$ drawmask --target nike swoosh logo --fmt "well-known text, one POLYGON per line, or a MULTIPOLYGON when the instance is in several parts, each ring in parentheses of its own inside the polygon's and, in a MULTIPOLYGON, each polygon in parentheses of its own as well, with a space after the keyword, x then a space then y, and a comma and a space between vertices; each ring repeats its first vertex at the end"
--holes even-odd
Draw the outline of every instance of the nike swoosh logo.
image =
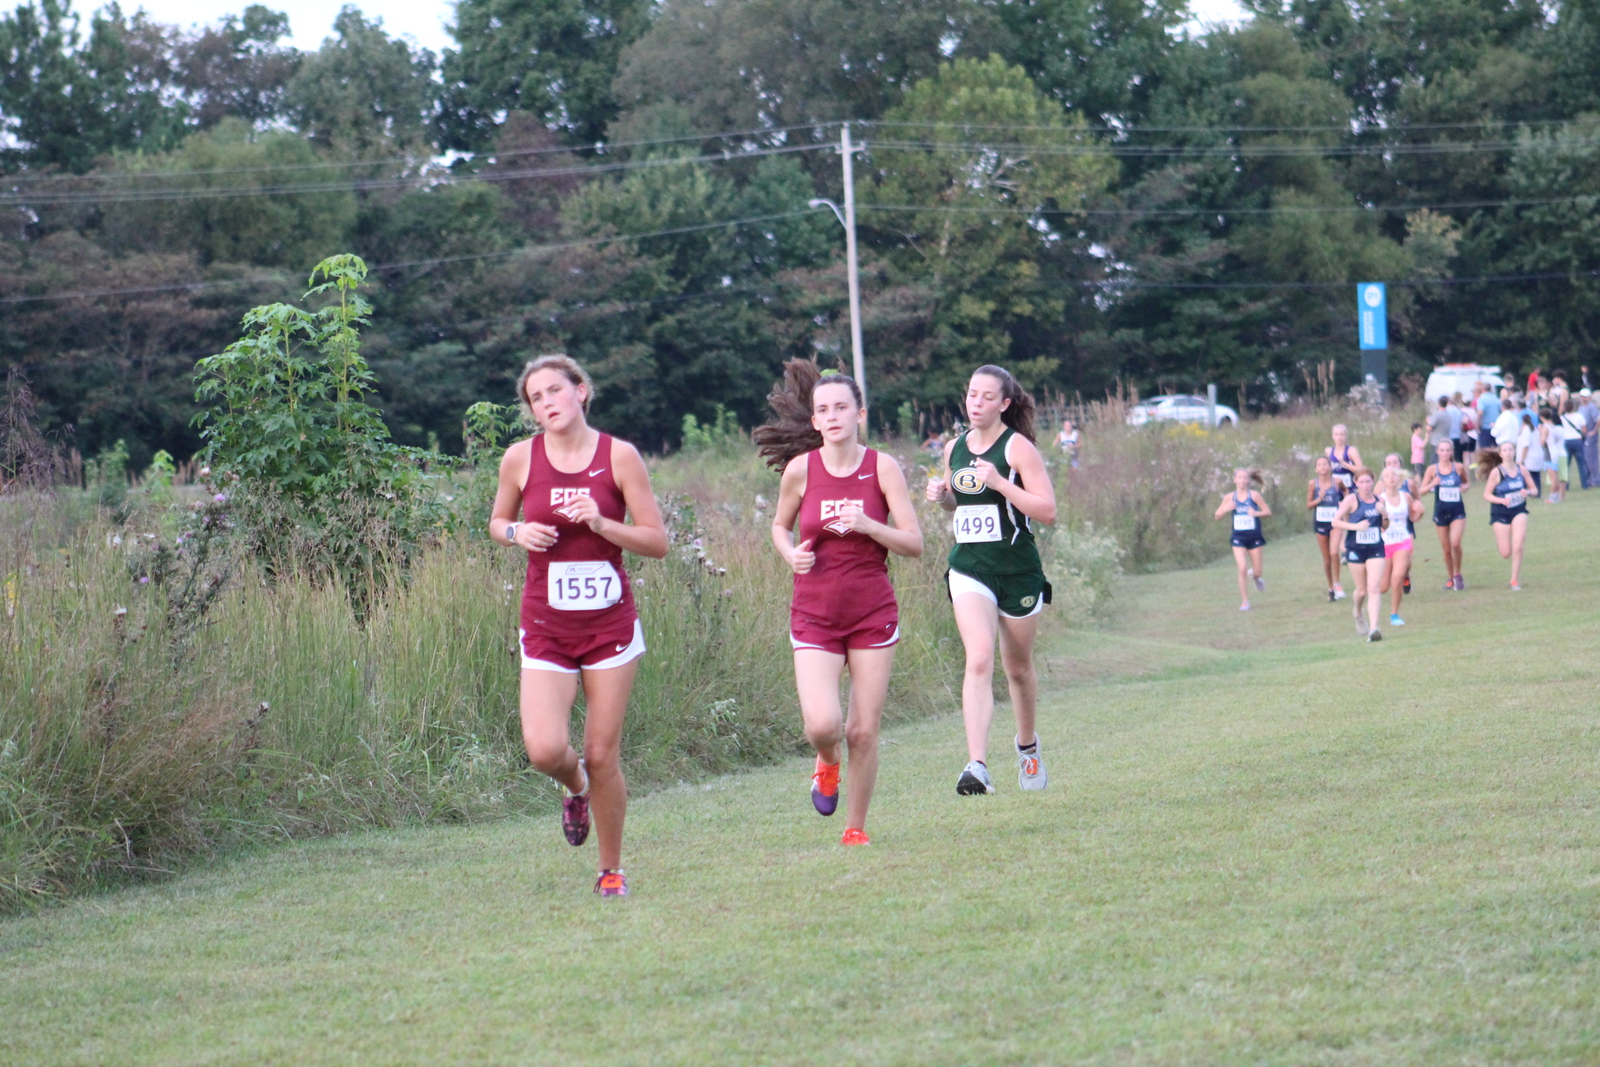
POLYGON ((627 644, 618 644, 616 647, 616 651, 620 653, 621 652, 626 650, 628 646, 627 644))
POLYGON ((605 472, 605 469, 601 469, 602 470, 588 472, 588 476, 592 478, 597 476, 605 472))
POLYGON ((858 480, 863 480, 874 477, 874 475, 869 473, 869 474, 858 475, 858 480))

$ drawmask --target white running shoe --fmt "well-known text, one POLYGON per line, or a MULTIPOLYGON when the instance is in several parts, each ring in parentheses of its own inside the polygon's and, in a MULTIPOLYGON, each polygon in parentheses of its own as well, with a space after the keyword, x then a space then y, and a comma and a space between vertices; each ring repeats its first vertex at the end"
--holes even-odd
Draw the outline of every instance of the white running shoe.
POLYGON ((956 787, 957 794, 964 796, 994 794, 996 790, 993 781, 985 764, 974 759, 968 763, 959 777, 956 787))
POLYGON ((1255 588, 1259 591, 1264 592, 1266 587, 1265 579, 1258 575, 1253 578, 1255 588))
POLYGON ((1366 614, 1359 605, 1353 609, 1356 632, 1360 635, 1367 634, 1369 627, 1369 622, 1366 614))
POLYGON ((1036 732, 1033 752, 1024 752, 1014 739, 1019 768, 1018 777, 1019 788, 1025 791, 1037 791, 1045 789, 1048 783, 1048 775, 1042 761, 1042 745, 1036 732))

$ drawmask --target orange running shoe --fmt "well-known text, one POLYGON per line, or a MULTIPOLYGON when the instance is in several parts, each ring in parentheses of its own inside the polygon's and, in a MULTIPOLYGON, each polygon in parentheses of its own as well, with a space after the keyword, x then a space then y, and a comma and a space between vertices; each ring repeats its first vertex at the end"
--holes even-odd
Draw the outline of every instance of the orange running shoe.
POLYGON ((845 846, 870 845, 870 840, 867 834, 863 830, 851 828, 846 830, 841 839, 841 844, 845 846))
POLYGON ((815 809, 821 816, 831 816, 837 809, 839 788, 840 764, 825 764, 818 755, 811 783, 811 798, 815 809))
POLYGON ((593 891, 603 897, 625 897, 629 895, 628 885, 623 869, 601 871, 593 891))

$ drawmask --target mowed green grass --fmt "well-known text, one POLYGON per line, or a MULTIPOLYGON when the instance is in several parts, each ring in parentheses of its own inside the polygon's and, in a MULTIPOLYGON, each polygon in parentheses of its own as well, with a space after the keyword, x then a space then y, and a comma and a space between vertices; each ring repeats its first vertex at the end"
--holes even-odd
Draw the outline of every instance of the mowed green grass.
MULTIPOLYGON (((999 796, 958 799, 952 785, 964 759, 957 716, 895 730, 887 739, 870 849, 840 849, 842 822, 809 812, 806 760, 636 798, 629 824, 630 901, 593 898, 593 848, 566 847, 553 819, 356 835, 250 855, 158 886, 98 897, 0 926, 0 1062, 20 1064, 663 1063, 1195 1064, 1594 1063, 1600 1060, 1600 736, 1596 721, 1597 492, 1559 506, 1536 503, 1522 594, 1508 592, 1479 504, 1472 505, 1464 594, 1444 594, 1438 561, 1422 559, 1405 626, 1374 646, 1356 638, 1347 603, 1327 604, 1309 536, 1267 547, 1269 590, 1241 616, 1229 563, 1129 582, 1124 618, 1112 632, 1055 633, 1046 641, 1042 732, 1053 783, 1043 795, 1016 791, 1004 708, 993 737, 999 796)), ((776 634, 772 670, 789 669, 776 634)))

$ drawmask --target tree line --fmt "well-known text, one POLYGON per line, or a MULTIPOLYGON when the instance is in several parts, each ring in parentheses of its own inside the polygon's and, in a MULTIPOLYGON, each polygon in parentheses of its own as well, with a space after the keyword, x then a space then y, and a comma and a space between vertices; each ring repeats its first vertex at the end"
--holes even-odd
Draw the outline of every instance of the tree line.
POLYGON ((1122 383, 1147 392, 1217 384, 1256 410, 1282 405, 1331 361, 1341 388, 1357 380, 1353 282, 1389 281, 1392 376, 1451 360, 1575 370, 1600 326, 1600 0, 1253 0, 1242 27, 1189 31, 1184 0, 458 0, 453 47, 436 56, 347 5, 318 50, 289 48, 287 17, 257 4, 204 29, 183 30, 112 5, 84 15, 67 0, 29 0, 0 19, 0 359, 32 380, 40 420, 90 454, 123 439, 138 465, 156 450, 194 452, 194 364, 234 341, 247 308, 300 296, 311 264, 343 252, 369 263, 372 315, 363 342, 396 441, 460 450, 462 413, 473 401, 506 398, 520 362, 537 351, 567 350, 595 372, 597 421, 657 449, 675 446, 684 415, 756 421, 782 360, 800 354, 849 363, 842 230, 819 198, 841 200, 839 125, 849 121, 855 142, 866 349, 876 419, 887 424, 920 411, 945 419, 971 366, 1003 361, 1032 388, 1093 396, 1122 383))

